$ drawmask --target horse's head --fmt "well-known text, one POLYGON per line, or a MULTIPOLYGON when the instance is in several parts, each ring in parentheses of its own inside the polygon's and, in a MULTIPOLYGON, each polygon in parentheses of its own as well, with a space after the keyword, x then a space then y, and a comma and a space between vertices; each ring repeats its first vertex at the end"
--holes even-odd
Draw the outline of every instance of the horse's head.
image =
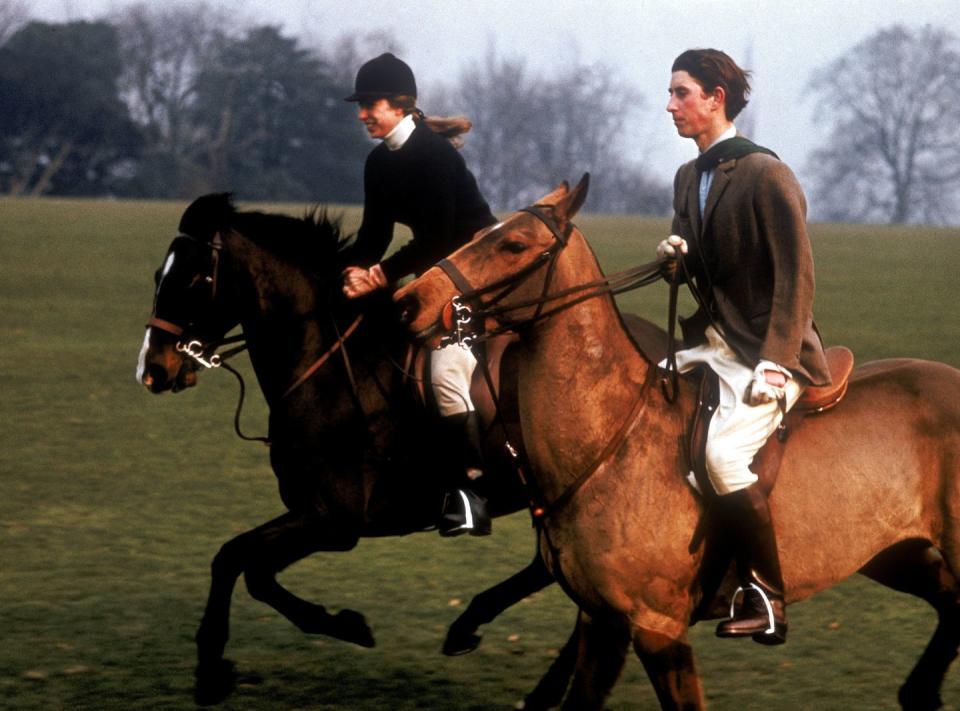
POLYGON ((198 362, 194 356, 203 357, 204 345, 221 337, 238 322, 224 297, 225 287, 220 261, 223 244, 221 234, 234 210, 228 194, 200 197, 188 207, 180 222, 180 234, 172 241, 161 266, 156 272, 153 312, 147 325, 136 374, 137 380, 155 393, 181 390, 196 384, 198 362))
POLYGON ((436 346, 441 337, 456 330, 457 309, 467 306, 497 313, 496 320, 504 324, 526 320, 543 308, 542 299, 549 287, 557 255, 565 247, 573 226, 571 221, 585 201, 590 177, 586 174, 573 189, 565 182, 532 206, 514 213, 501 222, 478 233, 472 241, 396 293, 395 300, 400 304, 404 320, 410 330, 420 339, 436 346))

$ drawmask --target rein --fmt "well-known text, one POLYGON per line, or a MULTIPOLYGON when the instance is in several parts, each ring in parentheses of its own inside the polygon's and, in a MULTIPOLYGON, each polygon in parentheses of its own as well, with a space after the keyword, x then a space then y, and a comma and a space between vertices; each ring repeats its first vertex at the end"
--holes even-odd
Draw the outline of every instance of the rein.
POLYGON ((533 261, 518 272, 504 277, 484 287, 475 288, 456 266, 448 259, 442 259, 436 265, 448 275, 461 294, 453 299, 451 306, 457 315, 455 340, 462 345, 470 346, 506 332, 534 324, 590 299, 606 295, 615 296, 653 283, 662 278, 662 269, 667 260, 661 259, 553 293, 548 293, 559 254, 566 245, 574 227, 573 223, 568 223, 565 230, 561 231, 555 220, 534 205, 520 210, 536 217, 553 233, 556 241, 533 261), (541 296, 507 306, 499 305, 502 300, 525 282, 544 265, 549 266, 541 296), (479 334, 466 334, 474 317, 483 323, 488 319, 500 320, 504 314, 536 306, 535 312, 528 318, 506 324, 479 334), (576 297, 552 309, 544 309, 547 305, 569 297, 576 297), (479 298, 493 292, 499 292, 485 302, 479 298))
MULTIPOLYGON (((450 302, 456 313, 456 334, 453 339, 462 347, 471 347, 493 336, 541 321, 590 299, 605 295, 612 296, 656 282, 663 277, 663 268, 670 258, 661 259, 583 284, 552 293, 548 292, 560 251, 567 245, 574 226, 570 222, 562 232, 554 219, 535 206, 522 209, 536 217, 553 233, 556 242, 522 270, 480 288, 474 288, 458 268, 446 258, 437 264, 451 279, 461 294, 450 302), (540 297, 508 306, 496 305, 545 265, 550 265, 540 297), (475 335, 465 333, 473 318, 479 316, 481 323, 509 312, 535 306, 536 310, 530 318, 475 335), (571 296, 576 297, 552 309, 543 309, 548 304, 571 296), (499 291, 486 303, 479 302, 480 296, 499 291), (481 303, 476 307, 469 306, 468 302, 481 303)), ((495 407, 496 415, 505 436, 507 448, 519 479, 530 493, 530 509, 535 523, 542 527, 543 521, 567 504, 608 459, 616 453, 646 409, 649 390, 656 374, 656 368, 652 364, 631 411, 619 429, 589 466, 573 479, 552 502, 543 501, 533 482, 526 477, 517 451, 510 442, 510 436, 500 410, 500 404, 486 358, 482 351, 476 351, 477 359, 495 407)), ((668 402, 674 403, 678 390, 675 350, 675 327, 679 284, 672 279, 670 293, 670 322, 668 346, 667 373, 661 380, 661 387, 668 402)))

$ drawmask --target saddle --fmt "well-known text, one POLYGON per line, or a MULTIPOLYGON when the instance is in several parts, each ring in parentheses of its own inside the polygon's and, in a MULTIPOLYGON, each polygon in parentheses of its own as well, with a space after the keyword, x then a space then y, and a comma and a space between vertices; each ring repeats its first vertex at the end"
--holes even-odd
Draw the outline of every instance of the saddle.
MULTIPOLYGON (((726 576, 735 575, 731 567, 731 552, 720 536, 710 534, 715 521, 709 504, 716 496, 708 479, 705 466, 705 443, 710 421, 720 397, 717 376, 706 369, 702 375, 687 448, 690 468, 707 505, 694 533, 689 549, 692 554, 706 540, 706 544, 699 572, 701 600, 692 613, 691 624, 699 620, 722 615, 718 610, 725 610, 729 604, 719 593, 728 586, 723 585, 726 576)), ((808 387, 776 431, 756 454, 750 468, 758 477, 758 483, 765 495, 769 496, 776 482, 789 433, 796 430, 806 417, 825 413, 838 405, 846 393, 854 362, 854 355, 846 346, 829 347, 825 352, 832 381, 830 385, 819 387, 808 387)))
MULTIPOLYGON (((798 401, 754 458, 751 469, 759 478, 759 484, 767 496, 773 490, 788 435, 800 425, 806 416, 824 413, 837 406, 845 395, 854 363, 853 351, 843 346, 833 346, 824 351, 831 376, 831 384, 824 386, 810 386, 803 393, 798 401)), ((699 392, 685 449, 688 459, 689 469, 693 474, 701 494, 709 499, 715 496, 706 471, 705 458, 706 441, 710 423, 719 403, 719 383, 716 375, 707 369, 699 369, 694 372, 700 375, 699 392)))
MULTIPOLYGON (((506 405, 515 402, 515 369, 503 367, 507 348, 519 339, 516 335, 508 333, 487 339, 482 346, 493 388, 504 411, 501 415, 512 421, 515 409, 506 405)), ((408 348, 404 370, 408 377, 416 399, 431 412, 438 412, 432 388, 428 386, 431 382, 429 350, 412 342, 408 348)), ((475 369, 471 383, 470 395, 475 408, 485 429, 489 429, 497 416, 496 405, 482 368, 475 369)))

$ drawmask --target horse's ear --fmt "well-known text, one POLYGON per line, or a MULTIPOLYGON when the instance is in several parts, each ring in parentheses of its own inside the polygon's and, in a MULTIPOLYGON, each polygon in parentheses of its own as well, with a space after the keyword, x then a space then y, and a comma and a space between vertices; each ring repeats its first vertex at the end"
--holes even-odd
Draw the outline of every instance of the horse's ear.
POLYGON ((217 193, 202 196, 193 201, 187 208, 181 218, 179 226, 180 232, 201 240, 211 240, 216 232, 229 221, 235 212, 230 193, 217 193))
POLYGON ((562 224, 572 219, 577 213, 582 206, 587 196, 589 185, 589 173, 585 173, 572 191, 568 191, 556 204, 554 208, 555 219, 562 224))
POLYGON ((552 191, 537 201, 537 204, 552 205, 560 201, 563 197, 569 193, 569 183, 565 180, 552 191))

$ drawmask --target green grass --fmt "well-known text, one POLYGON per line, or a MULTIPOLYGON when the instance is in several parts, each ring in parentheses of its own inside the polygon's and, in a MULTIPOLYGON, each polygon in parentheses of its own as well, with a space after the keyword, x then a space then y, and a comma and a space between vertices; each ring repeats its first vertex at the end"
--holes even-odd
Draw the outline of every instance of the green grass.
MULTIPOLYGON (((230 422, 236 394, 233 378, 221 373, 202 374, 200 387, 176 396, 152 397, 133 381, 134 367, 150 305, 153 274, 175 232, 183 203, 0 200, 0 375, 2 424, 0 522, 0 709, 192 709, 193 634, 205 600, 211 558, 223 541, 282 512, 264 448, 235 439, 230 422)), ((225 709, 506 709, 531 689, 571 629, 575 608, 556 588, 535 596, 487 627, 485 642, 475 654, 450 660, 438 654, 445 630, 472 595, 526 565, 534 547, 529 525, 522 514, 498 522, 492 539, 443 541, 435 535, 363 542, 355 552, 314 556, 284 573, 281 580, 300 595, 335 609, 349 607, 366 612, 379 641, 372 651, 304 634, 237 588, 229 654, 248 678, 225 709)), ((934 615, 923 604, 856 578, 791 609, 791 642, 779 649, 715 640, 709 624, 692 631, 711 709, 894 709, 897 688, 933 631, 934 615)), ((960 366, 960 321, 949 295, 960 272, 960 230, 815 225, 811 229, 818 269, 817 317, 827 342, 851 345, 861 360, 898 355, 922 356, 960 366)), ((579 222, 609 271, 648 261, 670 225, 664 221, 585 215, 579 222)), ((633 657, 609 704, 615 710, 655 708, 655 701, 638 662, 633 657)), ((622 297, 624 306, 663 324, 667 290, 657 286, 622 297)), ((263 404, 254 397, 245 416, 245 428, 259 434, 265 425, 263 404)), ((948 709, 960 707, 960 672, 953 670, 943 692, 948 709)), ((356 227, 357 210, 347 211, 348 226, 356 227)), ((281 206, 298 215, 304 206, 281 206)))

